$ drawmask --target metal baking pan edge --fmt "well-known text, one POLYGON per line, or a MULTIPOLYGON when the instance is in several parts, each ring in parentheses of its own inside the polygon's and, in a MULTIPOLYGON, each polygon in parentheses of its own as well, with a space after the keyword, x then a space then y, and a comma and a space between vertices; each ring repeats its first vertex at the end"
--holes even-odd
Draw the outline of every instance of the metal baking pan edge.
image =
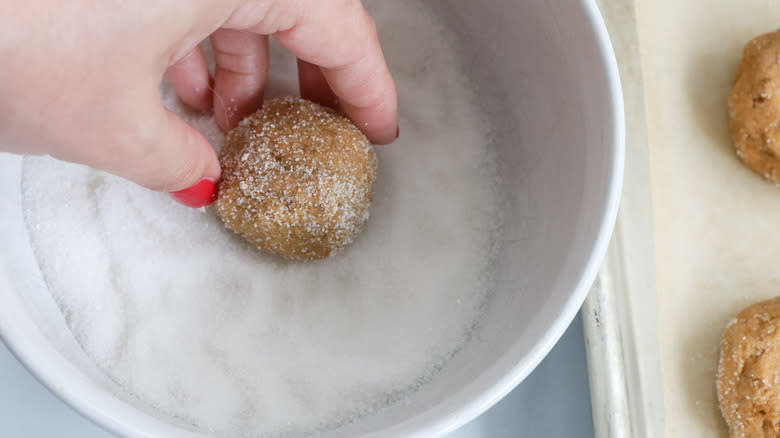
POLYGON ((595 436, 599 438, 655 438, 664 436, 663 386, 658 331, 658 307, 655 278, 651 185, 647 136, 635 0, 596 0, 608 28, 619 66, 625 102, 627 140, 625 177, 621 206, 612 240, 598 277, 582 310, 595 436))

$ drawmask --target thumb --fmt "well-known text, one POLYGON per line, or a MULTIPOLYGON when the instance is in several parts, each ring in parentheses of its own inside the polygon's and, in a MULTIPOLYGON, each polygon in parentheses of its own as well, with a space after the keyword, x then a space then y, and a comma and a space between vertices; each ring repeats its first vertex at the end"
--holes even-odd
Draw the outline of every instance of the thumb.
POLYGON ((112 160, 116 167, 108 170, 152 190, 169 192, 174 199, 185 205, 196 208, 210 204, 216 197, 216 182, 220 176, 220 167, 215 151, 206 138, 195 129, 168 109, 158 105, 158 110, 144 116, 152 118, 154 128, 134 146, 122 148, 124 153, 112 160))

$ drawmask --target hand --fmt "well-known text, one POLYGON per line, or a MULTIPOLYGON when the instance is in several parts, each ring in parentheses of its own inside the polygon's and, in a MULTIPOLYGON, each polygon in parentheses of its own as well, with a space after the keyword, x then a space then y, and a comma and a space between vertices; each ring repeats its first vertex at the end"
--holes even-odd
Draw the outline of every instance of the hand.
POLYGON ((326 104, 337 104, 374 143, 386 144, 397 138, 397 100, 394 84, 379 46, 373 22, 358 0, 139 0, 134 2, 106 0, 100 2, 47 0, 25 3, 14 0, 0 0, 0 50, 0 149, 18 153, 43 154, 109 171, 155 191, 179 192, 175 197, 193 207, 207 204, 213 194, 213 182, 220 177, 220 167, 213 148, 202 135, 162 106, 158 87, 164 73, 184 102, 197 109, 213 108, 219 128, 228 130, 261 105, 268 68, 268 35, 272 35, 298 58, 301 96, 326 104), (209 36, 215 52, 216 75, 211 79, 198 43, 209 36))

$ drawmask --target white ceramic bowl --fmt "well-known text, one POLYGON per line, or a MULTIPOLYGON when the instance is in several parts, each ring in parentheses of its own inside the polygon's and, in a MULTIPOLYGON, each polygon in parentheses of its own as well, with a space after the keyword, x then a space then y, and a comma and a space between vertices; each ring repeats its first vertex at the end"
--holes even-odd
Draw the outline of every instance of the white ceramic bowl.
MULTIPOLYGON (((427 437, 447 433, 480 414, 510 391, 542 360, 574 317, 589 290, 606 249, 616 215, 621 184, 624 146, 622 103, 617 68, 605 28, 593 0, 493 0, 484 3, 465 0, 435 0, 429 2, 457 34, 459 47, 472 62, 469 74, 478 92, 490 95, 495 103, 493 115, 505 186, 510 198, 499 271, 498 289, 490 302, 478 333, 434 379, 407 400, 326 436, 427 437)), ((78 348, 60 318, 50 317, 58 311, 41 280, 28 240, 20 205, 20 158, 0 154, 0 294, 0 336, 30 371, 64 400, 95 421, 120 434, 135 437, 181 437, 197 435, 176 428, 142 412, 111 394, 112 383, 102 376, 78 348)))

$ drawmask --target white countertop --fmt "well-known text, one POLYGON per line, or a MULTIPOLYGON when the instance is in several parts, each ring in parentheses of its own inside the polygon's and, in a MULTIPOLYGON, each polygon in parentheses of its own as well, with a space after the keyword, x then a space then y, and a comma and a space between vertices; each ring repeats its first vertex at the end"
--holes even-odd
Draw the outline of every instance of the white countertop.
MULTIPOLYGON (((579 316, 549 355, 532 374, 502 401, 483 415, 446 438, 492 438, 543 437, 547 438, 568 437, 591 438, 593 433, 582 324, 579 316)), ((115 436, 85 419, 61 401, 34 379, 0 341, 0 437, 42 438, 47 437, 111 438, 115 436)))

